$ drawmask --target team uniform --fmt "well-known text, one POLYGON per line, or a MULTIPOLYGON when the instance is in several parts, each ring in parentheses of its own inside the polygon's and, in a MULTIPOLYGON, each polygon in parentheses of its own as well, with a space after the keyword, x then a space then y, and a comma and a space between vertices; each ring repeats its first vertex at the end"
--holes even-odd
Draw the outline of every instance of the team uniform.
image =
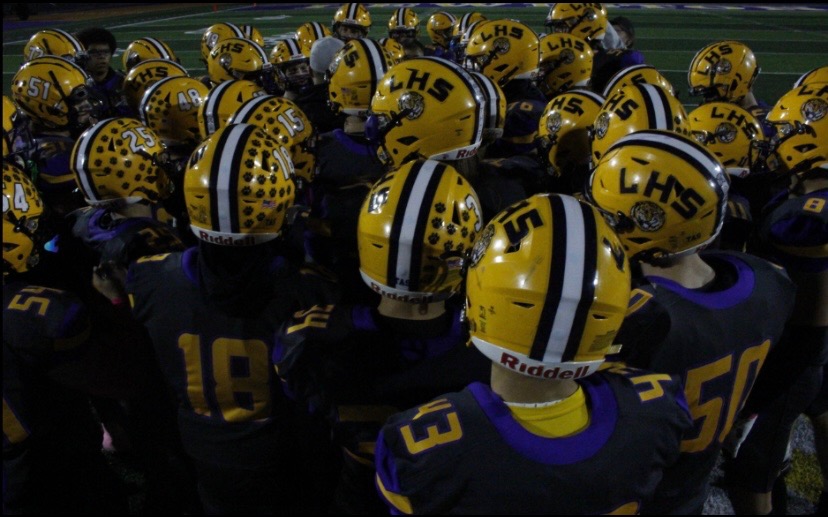
POLYGON ((775 196, 765 208, 766 215, 758 229, 760 244, 755 251, 759 254, 767 254, 787 267, 797 284, 797 306, 782 338, 787 345, 769 357, 771 361, 758 378, 756 393, 752 394, 745 408, 745 417, 752 421, 749 431, 724 466, 728 482, 744 486, 752 491, 763 493, 771 491, 776 480, 785 467, 788 438, 795 421, 802 412, 815 417, 826 410, 825 378, 824 369, 828 359, 828 325, 818 326, 802 319, 822 313, 822 322, 826 321, 825 308, 819 298, 820 277, 828 270, 828 209, 828 189, 824 188, 804 195, 791 197, 787 189, 775 196))
POLYGON ((701 252, 701 256, 717 273, 713 284, 700 289, 687 289, 668 279, 650 275, 632 297, 630 310, 619 333, 618 342, 624 345, 619 356, 627 365, 681 376, 685 387, 685 393, 696 428, 683 438, 681 459, 667 471, 655 499, 651 503, 642 505, 642 513, 665 514, 700 514, 708 494, 708 478, 715 464, 723 442, 746 398, 771 348, 775 346, 793 307, 795 288, 782 269, 762 259, 742 253, 710 250, 701 252), (714 410, 709 402, 715 399, 724 402, 714 410))
POLYGON ((281 322, 318 295, 327 294, 323 287, 310 288, 324 283, 316 275, 300 273, 282 259, 273 257, 274 247, 260 244, 243 256, 244 248, 228 249, 234 256, 236 267, 246 264, 237 275, 217 275, 208 268, 199 247, 187 251, 141 258, 129 268, 127 286, 134 317, 148 329, 162 370, 178 401, 178 424, 184 449, 194 461, 198 474, 200 496, 207 512, 270 513, 288 508, 301 509, 300 500, 313 479, 303 477, 303 468, 312 469, 316 452, 304 446, 313 442, 308 425, 283 393, 270 359, 274 336, 281 322))
POLYGON ((291 393, 311 410, 325 414, 331 423, 336 443, 343 448, 343 472, 335 503, 335 511, 352 514, 367 513, 383 513, 384 508, 377 498, 373 480, 374 442, 381 426, 389 415, 424 402, 442 393, 458 390, 472 381, 488 381, 490 362, 475 350, 465 346, 458 310, 448 310, 437 318, 426 320, 409 320, 386 317, 367 306, 330 306, 315 308, 286 323, 274 353, 274 361, 280 376, 284 379, 291 393))
POLYGON ((662 470, 675 462, 682 433, 690 424, 680 385, 668 376, 622 368, 613 373, 596 373, 579 382, 590 414, 589 425, 577 434, 558 438, 547 438, 531 433, 516 419, 501 398, 485 385, 474 383, 458 393, 449 393, 424 405, 393 416, 385 423, 377 442, 377 486, 393 514, 421 513, 426 514, 635 514, 660 483, 662 470), (497 477, 481 477, 479 473, 491 470, 492 465, 498 465, 497 477))

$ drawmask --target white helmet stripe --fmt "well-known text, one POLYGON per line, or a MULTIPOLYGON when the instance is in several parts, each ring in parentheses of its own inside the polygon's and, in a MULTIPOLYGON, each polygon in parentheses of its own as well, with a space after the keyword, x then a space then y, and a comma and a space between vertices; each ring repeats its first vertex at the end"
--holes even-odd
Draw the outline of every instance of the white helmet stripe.
MULTIPOLYGON (((567 196, 556 196, 562 203, 566 221, 565 246, 566 254, 563 273, 563 284, 560 290, 560 300, 542 361, 551 362, 557 362, 561 361, 571 334, 579 302, 582 297, 582 289, 584 276, 585 250, 584 234, 585 226, 583 212, 577 200, 567 196)), ((552 248, 557 251, 561 249, 557 245, 552 248)), ((556 242, 559 236, 554 236, 556 242)))
POLYGON ((656 86, 642 83, 637 85, 646 105, 646 110, 649 120, 649 129, 656 129, 673 130, 672 111, 669 104, 661 91, 656 86))
POLYGON ((151 37, 146 37, 142 39, 149 45, 155 49, 159 56, 163 59, 168 59, 172 60, 173 58, 169 53, 166 48, 158 39, 151 37))
POLYGON ((244 152, 244 146, 239 143, 248 131, 252 130, 253 126, 245 125, 234 125, 228 127, 223 136, 224 142, 218 148, 222 150, 217 169, 210 172, 216 180, 210 191, 214 192, 215 206, 217 210, 218 231, 225 233, 238 233, 238 211, 236 206, 232 206, 231 201, 237 201, 237 180, 239 167, 235 165, 241 158, 240 154, 244 152))
MULTIPOLYGON (((412 257, 415 253, 411 245, 417 241, 416 231, 420 218, 421 209, 426 195, 427 189, 435 172, 436 166, 441 165, 436 161, 425 161, 417 173, 414 183, 405 205, 401 230, 399 236, 395 239, 398 245, 398 250, 396 268, 396 278, 410 278, 412 271, 412 257)), ((396 285, 397 288, 409 290, 411 286, 404 286, 396 285)), ((389 278, 389 282, 395 283, 395 278, 389 278)))

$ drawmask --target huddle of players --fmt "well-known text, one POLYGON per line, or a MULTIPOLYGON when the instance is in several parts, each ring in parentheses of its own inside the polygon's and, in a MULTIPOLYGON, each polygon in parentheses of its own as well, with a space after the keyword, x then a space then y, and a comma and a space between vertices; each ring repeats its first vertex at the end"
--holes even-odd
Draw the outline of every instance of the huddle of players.
POLYGON ((748 514, 770 510, 770 492, 785 464, 786 431, 801 412, 825 420, 821 376, 826 354, 825 221, 828 92, 825 66, 806 74, 772 107, 762 107, 750 90, 759 70, 751 49, 736 41, 715 42, 698 51, 687 74, 692 93, 705 101, 688 116, 668 82, 635 51, 608 41, 607 13, 600 4, 553 4, 542 37, 518 21, 436 12, 426 24, 434 47, 417 46, 419 17, 408 7, 394 11, 385 43, 369 40, 370 14, 362 4, 344 4, 335 14, 331 30, 312 21, 266 54, 258 30, 225 23, 208 28, 201 45, 209 76, 191 79, 164 42, 145 37, 127 47, 121 96, 97 92, 84 68, 84 45, 62 30, 41 31, 33 37, 4 109, 4 419, 4 511, 34 512, 65 508, 69 501, 92 512, 117 511, 123 503, 100 458, 100 421, 125 428, 148 483, 148 507, 214 513, 338 512, 357 513, 702 513, 711 469, 725 445, 735 508, 748 514), (302 106, 322 90, 344 126, 320 136, 302 106), (324 75, 312 67, 314 42, 331 37, 342 40, 324 75), (357 270, 363 284, 336 281, 349 267, 357 270), (76 484, 78 464, 96 482, 76 484), (137 116, 117 116, 126 104, 137 116))

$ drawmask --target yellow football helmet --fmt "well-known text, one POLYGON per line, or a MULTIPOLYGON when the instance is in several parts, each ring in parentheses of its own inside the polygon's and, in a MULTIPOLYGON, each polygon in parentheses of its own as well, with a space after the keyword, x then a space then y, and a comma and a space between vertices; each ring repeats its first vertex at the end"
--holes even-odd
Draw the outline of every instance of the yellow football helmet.
POLYGON ((100 107, 100 103, 94 100, 91 89, 92 80, 82 68, 73 62, 57 56, 43 56, 29 61, 19 68, 12 81, 12 99, 20 110, 40 124, 51 129, 79 132, 90 124, 85 116, 91 113, 97 117, 96 109, 100 107))
POLYGON ((676 95, 675 90, 671 83, 654 67, 646 64, 634 65, 623 69, 614 74, 605 87, 603 97, 609 97, 616 93, 622 88, 631 84, 654 84, 662 87, 668 91, 674 96, 676 95))
POLYGON ((295 187, 291 174, 290 156, 283 152, 283 147, 259 127, 248 124, 233 124, 221 128, 196 148, 187 164, 184 176, 184 198, 191 224, 191 229, 197 238, 208 243, 229 246, 249 246, 273 240, 280 235, 285 226, 287 210, 294 204, 295 187))
POLYGON ((527 79, 534 78, 539 65, 539 43, 537 35, 529 26, 515 20, 504 20, 486 21, 475 26, 465 49, 465 63, 473 69, 486 75, 503 87, 512 79, 527 79))
POLYGON ((537 78, 537 85, 546 96, 551 97, 579 87, 589 87, 593 66, 594 52, 586 41, 576 36, 569 34, 548 34, 541 38, 539 42, 540 51, 537 78))
POLYGON ((361 3, 345 3, 336 12, 333 19, 332 26, 333 35, 347 42, 355 37, 358 38, 366 38, 371 27, 372 23, 370 14, 366 7, 361 3), (357 36, 353 36, 341 33, 340 28, 346 28, 358 34, 357 36))
POLYGON ((129 106, 136 111, 140 108, 141 101, 146 90, 155 83, 163 79, 170 77, 187 77, 188 73, 184 67, 173 61, 165 59, 150 59, 138 62, 126 75, 123 84, 123 92, 129 106))
POLYGON ((474 244, 466 280, 466 319, 468 323, 471 343, 483 354, 500 366, 530 377, 554 379, 579 379, 596 372, 609 352, 628 307, 631 277, 630 265, 617 236, 595 208, 570 196, 555 194, 538 194, 511 206, 493 217, 474 244))
POLYGON ((227 38, 245 38, 245 34, 239 26, 235 24, 227 22, 223 22, 212 25, 208 28, 203 35, 201 41, 201 60, 206 66, 209 61, 209 57, 212 50, 218 41, 227 38))
POLYGON ((3 94, 2 114, 3 128, 3 157, 5 158, 11 151, 11 135, 14 127, 14 123, 17 113, 17 108, 11 98, 3 94))
POLYGON ((36 266, 39 261, 39 255, 38 250, 41 239, 38 233, 39 220, 44 211, 44 204, 38 191, 30 178, 19 168, 11 163, 3 160, 3 244, 4 276, 14 271, 23 273, 36 266))
POLYGON ((603 97, 588 90, 575 89, 556 96, 547 104, 540 120, 536 144, 539 149, 539 154, 550 175, 557 178, 569 175, 579 167, 590 164, 591 158, 590 130, 605 101, 603 97))
POLYGON ((313 85, 308 56, 303 52, 299 43, 293 39, 283 39, 277 41, 270 54, 269 62, 275 67, 276 81, 283 90, 297 92, 307 91, 313 85))
POLYGON ((456 16, 444 11, 439 11, 430 16, 426 25, 427 31, 431 41, 435 45, 443 48, 448 49, 451 41, 453 26, 456 21, 456 16))
POLYGON ((441 160, 454 160, 475 156, 481 144, 486 114, 486 99, 478 84, 468 71, 447 60, 431 57, 421 57, 408 60, 390 68, 380 82, 370 105, 370 115, 366 123, 365 136, 379 147, 377 153, 382 163, 392 168, 397 168, 411 159, 422 158, 441 160))
POLYGON ((378 42, 371 39, 364 38, 350 40, 335 55, 328 70, 329 90, 329 104, 335 113, 345 113, 349 115, 366 116, 379 81, 394 63, 393 56, 378 42))
POLYGON ((388 34, 390 38, 400 41, 406 40, 412 40, 417 38, 419 33, 419 17, 411 8, 403 7, 395 10, 388 22, 388 34))
POLYGON ((139 107, 139 114, 142 122, 156 133, 167 147, 182 146, 193 148, 201 141, 198 119, 199 108, 206 100, 209 93, 209 88, 197 79, 185 76, 176 76, 162 79, 149 87, 143 97, 139 107))
POLYGON ((770 143, 781 165, 789 172, 795 174, 803 173, 818 167, 825 166, 828 161, 828 101, 828 83, 809 83, 793 89, 782 96, 768 114, 765 121, 775 126, 776 134, 770 143))
POLYGON ((705 102, 714 101, 720 101, 738 103, 749 93, 760 71, 753 53, 746 45, 737 41, 727 40, 709 44, 698 51, 691 62, 688 74, 688 82, 690 89, 690 94, 694 96, 702 96, 705 102))
POLYGON ((151 59, 163 59, 173 61, 180 64, 179 60, 170 46, 164 42, 156 38, 148 37, 142 37, 130 43, 122 55, 123 70, 128 73, 134 66, 143 61, 151 59))
POLYGON ((242 104, 229 120, 227 124, 236 124, 240 123, 255 125, 265 130, 269 136, 288 149, 291 156, 295 174, 295 180, 301 180, 302 184, 311 183, 315 177, 316 161, 313 151, 315 143, 315 133, 311 122, 299 106, 292 101, 281 97, 270 95, 265 95, 252 98, 242 104))
POLYGON ((602 40, 606 34, 606 29, 608 21, 605 7, 599 3, 553 3, 544 23, 548 33, 568 33, 579 37, 589 42, 596 40, 602 40))
POLYGON ((206 99, 199 108, 198 115, 199 132, 202 140, 204 140, 221 128, 228 124, 229 119, 239 108, 243 104, 254 97, 267 95, 264 89, 253 81, 239 80, 231 80, 222 83, 212 88, 209 92, 206 99))
POLYGON ((267 90, 275 81, 274 71, 267 55, 262 47, 253 41, 243 38, 231 38, 223 38, 214 46, 209 55, 207 66, 208 74, 211 82, 216 85, 229 80, 246 80, 256 82, 267 90))
POLYGON ((239 27, 242 32, 244 38, 255 42, 260 46, 264 47, 265 43, 264 39, 261 34, 259 30, 255 27, 251 25, 240 25, 239 27))
POLYGON ((744 177, 755 171, 760 172, 767 169, 767 153, 768 146, 760 123, 750 112, 733 103, 719 102, 710 102, 699 106, 688 115, 693 138, 713 153, 720 161, 729 175, 736 177, 744 177))
POLYGON ((332 34, 331 30, 326 26, 318 22, 307 22, 300 26, 296 31, 295 38, 298 42, 302 52, 306 57, 310 58, 310 53, 314 42, 324 37, 331 36, 332 34))
POLYGON ((659 86, 641 83, 625 87, 607 99, 595 120, 591 144, 594 165, 599 161, 609 147, 625 135, 644 129, 660 129, 672 131, 690 139, 691 135, 687 114, 682 104, 665 89, 659 86))
POLYGON ((484 96, 485 100, 484 128, 483 133, 483 144, 487 145, 492 143, 497 139, 503 136, 507 110, 507 102, 506 97, 501 88, 490 78, 479 72, 470 71, 471 76, 475 79, 484 96))
POLYGON ((111 204, 117 201, 129 204, 145 200, 151 203, 157 203, 168 197, 172 190, 172 185, 166 172, 159 163, 165 149, 156 133, 135 119, 124 117, 103 120, 86 130, 75 143, 70 160, 70 166, 86 202, 92 206, 111 204))
POLYGON ((427 303, 446 299, 458 291, 461 285, 461 272, 462 264, 483 224, 478 198, 470 184, 451 166, 433 160, 417 160, 406 163, 399 169, 384 176, 376 182, 362 205, 359 215, 357 235, 361 275, 366 284, 377 293, 392 299, 414 303, 427 303))
POLYGON ((793 89, 807 84, 818 83, 828 83, 828 66, 823 66, 811 70, 800 76, 794 84, 793 89))
POLYGON ((379 38, 378 41, 388 52, 392 58, 392 65, 400 62, 405 59, 405 50, 401 43, 395 39, 389 37, 379 38))
POLYGON ((79 40, 69 33, 60 29, 44 29, 33 34, 23 48, 23 55, 24 63, 39 57, 48 56, 56 56, 65 58, 78 64, 82 67, 87 56, 85 48, 79 40))
POLYGON ((643 130, 623 137, 610 147, 593 170, 586 193, 591 202, 600 209, 618 234, 630 258, 648 262, 690 254, 709 245, 719 235, 726 212, 729 184, 724 168, 717 158, 708 150, 694 141, 664 130, 643 130))

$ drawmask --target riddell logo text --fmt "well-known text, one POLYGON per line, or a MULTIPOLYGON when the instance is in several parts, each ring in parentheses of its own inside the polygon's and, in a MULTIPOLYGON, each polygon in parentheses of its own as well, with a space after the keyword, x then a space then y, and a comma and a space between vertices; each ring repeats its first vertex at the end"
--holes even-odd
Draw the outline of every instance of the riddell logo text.
POLYGON ((541 365, 530 366, 520 361, 518 357, 505 353, 503 353, 500 361, 501 365, 518 372, 531 376, 552 379, 576 379, 587 376, 589 370, 589 366, 582 366, 573 371, 566 370, 562 371, 559 367, 547 368, 541 365))
POLYGON ((199 239, 214 244, 233 246, 250 246, 256 244, 254 237, 248 236, 240 239, 236 239, 232 237, 211 236, 205 232, 199 232, 199 239))

